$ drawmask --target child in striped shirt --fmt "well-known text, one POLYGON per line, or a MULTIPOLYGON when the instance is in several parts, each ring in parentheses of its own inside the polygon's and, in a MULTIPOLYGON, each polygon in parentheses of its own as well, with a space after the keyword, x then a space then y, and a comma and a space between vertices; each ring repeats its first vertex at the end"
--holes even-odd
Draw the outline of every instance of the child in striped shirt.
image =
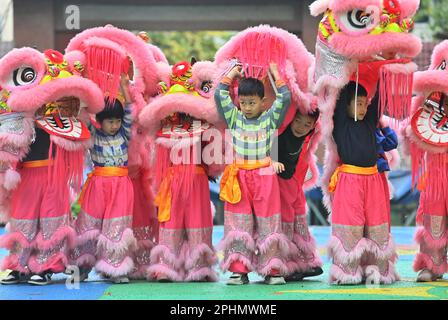
POLYGON ((229 92, 229 86, 235 78, 241 77, 240 66, 234 67, 222 80, 215 93, 215 100, 219 111, 226 121, 231 134, 235 157, 234 163, 227 166, 221 181, 220 199, 225 201, 225 234, 221 244, 225 254, 221 267, 224 271, 230 270, 233 274, 227 283, 231 285, 247 284, 249 280, 247 274, 253 270, 264 276, 267 284, 285 284, 283 276, 287 274, 285 259, 288 249, 288 243, 281 229, 281 221, 278 180, 271 164, 270 152, 272 140, 275 132, 282 122, 290 104, 290 91, 280 77, 277 65, 270 63, 270 71, 274 79, 278 92, 274 103, 268 110, 264 111, 266 100, 264 93, 264 85, 260 80, 252 78, 241 79, 238 88, 238 95, 241 111, 232 102, 229 92))
POLYGON ((75 264, 80 267, 81 279, 85 279, 92 267, 116 283, 125 283, 129 282, 127 275, 133 270, 134 264, 131 257, 133 248, 136 244, 132 229, 132 212, 134 197, 133 186, 128 174, 128 144, 130 139, 132 118, 130 109, 129 78, 122 74, 121 81, 121 91, 125 101, 120 95, 112 104, 107 98, 104 110, 95 116, 101 128, 95 128, 91 123, 89 126, 94 142, 90 152, 94 167, 93 172, 89 174, 79 200, 81 211, 75 223, 75 227, 78 235, 78 246, 71 256, 75 264))

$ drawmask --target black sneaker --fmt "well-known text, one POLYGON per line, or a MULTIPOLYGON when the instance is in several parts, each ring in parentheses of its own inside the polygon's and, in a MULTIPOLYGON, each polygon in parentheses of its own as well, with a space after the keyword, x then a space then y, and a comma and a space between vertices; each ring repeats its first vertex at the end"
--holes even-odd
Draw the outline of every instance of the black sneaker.
POLYGON ((4 285, 17 284, 21 282, 22 277, 19 271, 11 271, 7 276, 0 281, 0 283, 4 285))
POLYGON ((51 283, 51 273, 41 273, 43 274, 38 274, 32 275, 28 281, 27 280, 28 284, 37 285, 46 285, 51 283))
POLYGON ((301 281, 306 277, 311 277, 320 275, 323 273, 323 269, 320 267, 315 267, 303 272, 295 272, 292 274, 288 275, 285 279, 287 282, 296 281, 301 281))
POLYGON ((235 273, 233 273, 230 277, 227 282, 227 285, 242 285, 247 284, 249 283, 249 279, 247 274, 235 273))

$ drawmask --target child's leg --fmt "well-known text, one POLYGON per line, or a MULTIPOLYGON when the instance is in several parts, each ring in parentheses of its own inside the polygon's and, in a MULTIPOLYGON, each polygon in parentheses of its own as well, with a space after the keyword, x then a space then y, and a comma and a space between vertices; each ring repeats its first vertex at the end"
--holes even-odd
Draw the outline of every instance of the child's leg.
MULTIPOLYGON (((184 201, 184 197, 185 184, 179 183, 181 179, 173 175, 171 189, 171 202, 170 217, 168 221, 160 223, 159 230, 159 243, 151 250, 151 265, 147 270, 147 274, 148 278, 158 280, 163 279, 167 279, 171 281, 183 281, 185 277, 184 267, 187 248, 185 224, 185 216, 189 214, 191 210, 199 210, 199 208, 190 208, 189 201, 184 201)), ((193 188, 192 193, 197 192, 193 188)))
MULTIPOLYGON (((309 230, 306 214, 307 212, 305 195, 301 188, 297 194, 297 198, 294 204, 295 209, 294 228, 293 241, 298 249, 298 267, 297 271, 304 272, 314 269, 312 268, 322 267, 322 261, 318 254, 315 240, 309 230)), ((283 192, 282 188, 280 192, 283 192)))
POLYGON ((363 236, 364 232, 365 216, 364 202, 366 189, 364 176, 353 174, 339 173, 339 176, 332 204, 332 234, 328 249, 328 255, 332 258, 333 262, 330 272, 330 283, 337 284, 357 284, 362 282, 363 271, 360 264, 363 255, 367 247, 367 241, 363 236))
POLYGON ((193 188, 194 192, 190 195, 188 205, 188 213, 185 217, 185 221, 186 233, 188 241, 188 248, 185 263, 186 281, 218 281, 218 277, 216 273, 213 269, 213 265, 217 264, 217 258, 212 244, 213 222, 210 199, 210 193, 208 179, 205 174, 196 174, 193 184, 193 188))
POLYGON ((83 190, 84 194, 80 212, 74 223, 75 229, 77 234, 76 247, 70 254, 71 263, 86 270, 92 269, 95 265, 97 261, 97 248, 98 238, 101 233, 106 205, 105 195, 109 190, 105 190, 106 186, 103 182, 102 178, 93 176, 88 182, 87 186, 84 186, 85 190, 83 190))
POLYGON ((47 177, 48 167, 42 167, 40 168, 25 168, 18 170, 21 177, 21 181, 16 190, 13 191, 11 199, 11 210, 10 219, 7 227, 8 233, 0 238, 0 246, 9 250, 10 252, 8 256, 4 258, 1 269, 3 270, 7 269, 21 272, 27 274, 31 272, 28 266, 29 258, 32 252, 33 244, 38 232, 40 210, 44 192, 47 184, 47 177))
POLYGON ((134 192, 133 221, 133 232, 137 242, 137 247, 134 253, 133 258, 135 267, 134 271, 131 275, 132 278, 137 279, 145 279, 147 269, 150 265, 150 253, 152 248, 156 245, 155 240, 158 236, 158 223, 156 213, 156 209, 153 204, 154 200, 153 197, 146 197, 144 191, 140 176, 132 180, 134 192))
POLYGON ((101 233, 98 238, 97 254, 98 260, 95 266, 96 270, 112 277, 118 277, 125 276, 131 273, 134 268, 134 264, 132 258, 132 253, 136 247, 136 241, 132 229, 132 213, 134 197, 132 182, 127 175, 122 177, 95 177, 92 182, 93 185, 95 180, 100 180, 103 187, 103 198, 105 205, 104 218, 102 222, 102 226, 101 233))
POLYGON ((297 246, 293 241, 295 225, 295 205, 298 199, 298 187, 295 182, 297 180, 288 179, 284 179, 279 177, 278 180, 280 192, 281 213, 282 221, 282 231, 288 239, 289 247, 289 252, 288 256, 286 260, 286 264, 288 269, 288 274, 292 274, 300 269, 298 260, 299 252, 297 246))
POLYGON ((249 171, 239 170, 238 175, 238 179, 241 190, 241 201, 235 204, 225 202, 224 209, 224 237, 218 247, 224 251, 224 258, 220 265, 222 270, 237 273, 248 273, 254 270, 254 255, 255 251, 254 228, 254 217, 252 211, 251 201, 253 196, 247 185, 246 176, 249 171))
POLYGON ((390 233, 390 206, 386 200, 384 188, 385 182, 380 173, 375 175, 366 176, 365 182, 366 190, 366 198, 365 202, 366 214, 366 221, 365 236, 368 240, 368 245, 366 258, 363 262, 364 271, 367 281, 372 281, 376 283, 390 284, 400 279, 395 270, 395 261, 397 256, 395 247, 392 236, 390 233))
POLYGON ((29 262, 30 268, 36 275, 50 271, 56 273, 63 272, 68 264, 70 249, 74 247, 76 232, 72 226, 71 219, 69 195, 69 188, 64 178, 55 185, 48 183, 43 195, 40 211, 39 230, 35 243, 35 251, 31 257, 29 262))
POLYGON ((421 205, 423 213, 422 218, 423 226, 419 227, 416 233, 415 238, 416 242, 420 245, 420 251, 417 255, 413 267, 416 272, 425 269, 429 270, 435 275, 442 275, 448 271, 447 260, 447 243, 448 239, 447 226, 448 200, 448 190, 447 195, 443 199, 439 196, 425 192, 421 194, 421 205))
POLYGON ((280 194, 277 176, 272 167, 268 167, 249 171, 246 179, 249 189, 253 190, 253 206, 256 219, 256 243, 258 251, 257 272, 262 275, 281 275, 283 276, 288 274, 288 269, 286 265, 286 261, 289 251, 288 238, 282 233, 281 216, 280 194))

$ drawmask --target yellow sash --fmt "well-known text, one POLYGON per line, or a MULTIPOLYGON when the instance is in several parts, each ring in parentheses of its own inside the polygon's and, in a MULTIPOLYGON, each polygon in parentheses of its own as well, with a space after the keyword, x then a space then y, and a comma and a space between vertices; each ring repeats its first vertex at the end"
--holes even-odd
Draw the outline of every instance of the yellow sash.
POLYGON ((21 167, 24 168, 32 168, 43 167, 47 166, 52 165, 52 161, 48 160, 50 159, 46 159, 44 160, 27 161, 22 163, 21 162, 21 167))
POLYGON ((220 200, 235 204, 242 200, 241 199, 241 189, 238 181, 237 174, 239 169, 248 170, 252 170, 270 166, 271 164, 271 158, 267 157, 267 158, 260 160, 251 160, 237 161, 230 165, 227 165, 222 176, 220 184, 220 200))
POLYGON ((84 195, 87 188, 91 180, 92 176, 113 177, 117 177, 128 176, 128 168, 126 167, 95 167, 93 172, 92 172, 87 175, 87 179, 82 189, 81 193, 77 202, 81 205, 84 198, 84 195))
MULTIPOLYGON (((170 220, 172 197, 171 189, 174 171, 174 167, 170 167, 165 177, 162 181, 154 201, 154 205, 158 207, 158 222, 165 222, 170 220)), ((195 174, 206 174, 205 170, 201 165, 197 165, 195 169, 195 174)))
POLYGON ((377 165, 376 165, 372 167, 360 167, 352 165, 344 164, 343 164, 337 168, 333 174, 331 178, 330 183, 328 187, 329 192, 333 193, 335 191, 339 175, 340 172, 363 175, 372 175, 378 173, 377 165))

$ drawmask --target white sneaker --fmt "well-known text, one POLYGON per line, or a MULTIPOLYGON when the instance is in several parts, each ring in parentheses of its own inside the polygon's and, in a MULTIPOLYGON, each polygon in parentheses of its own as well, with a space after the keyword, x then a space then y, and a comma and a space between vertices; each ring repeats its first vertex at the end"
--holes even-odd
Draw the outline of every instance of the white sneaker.
POLYGON ((233 273, 227 282, 227 285, 241 285, 248 284, 249 282, 248 275, 246 274, 237 273, 233 273))
POLYGON ((286 284, 286 282, 283 276, 266 276, 264 282, 269 285, 281 285, 286 284))
POLYGON ((441 276, 433 273, 429 270, 428 269, 424 269, 420 271, 417 277, 417 282, 431 282, 436 281, 436 280, 441 278, 441 276))
POLYGON ((51 283, 51 275, 50 273, 46 273, 44 274, 36 274, 30 277, 31 278, 27 281, 29 284, 36 285, 46 285, 51 283))
POLYGON ((125 276, 121 276, 119 277, 112 277, 111 280, 113 283, 118 284, 125 284, 129 283, 129 278, 125 276))

